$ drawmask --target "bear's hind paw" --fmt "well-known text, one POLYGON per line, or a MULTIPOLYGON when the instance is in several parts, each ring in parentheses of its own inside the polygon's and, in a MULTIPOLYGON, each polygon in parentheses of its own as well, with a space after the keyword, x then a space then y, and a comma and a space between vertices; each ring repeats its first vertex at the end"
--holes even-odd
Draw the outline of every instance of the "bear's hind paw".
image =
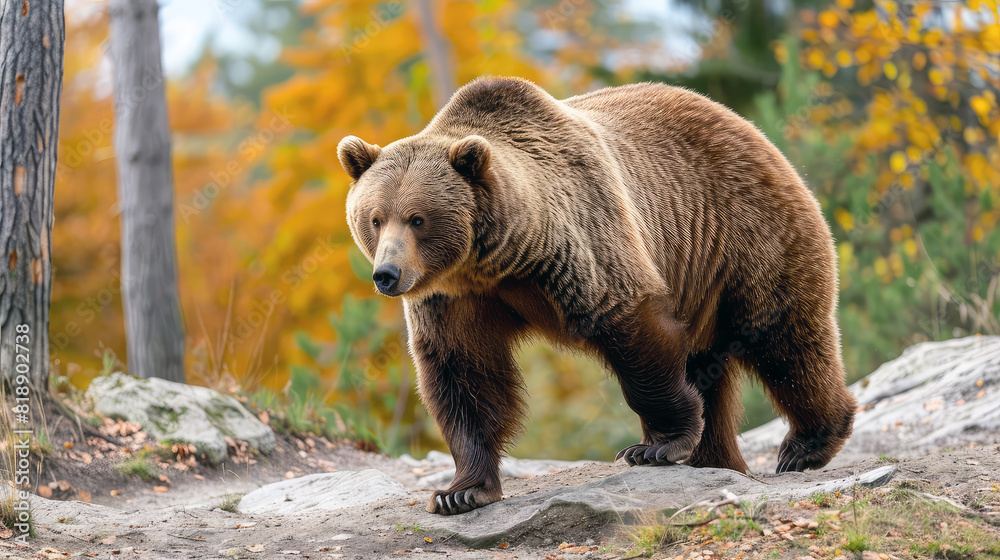
POLYGON ((615 461, 623 458, 631 466, 647 465, 662 466, 676 464, 690 456, 690 451, 680 450, 677 440, 661 444, 635 444, 620 451, 616 456, 615 461))

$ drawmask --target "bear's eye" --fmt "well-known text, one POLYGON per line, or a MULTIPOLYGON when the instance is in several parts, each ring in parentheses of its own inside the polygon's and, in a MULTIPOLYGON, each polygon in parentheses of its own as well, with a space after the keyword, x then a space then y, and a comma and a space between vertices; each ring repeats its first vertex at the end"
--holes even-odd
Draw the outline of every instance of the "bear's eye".
POLYGON ((372 218, 372 223, 373 227, 377 228, 380 227, 380 220, 376 218, 374 218, 373 220, 372 218))
POLYGON ((424 219, 421 217, 415 217, 411 219, 411 223, 414 227, 418 227, 424 224, 424 219))

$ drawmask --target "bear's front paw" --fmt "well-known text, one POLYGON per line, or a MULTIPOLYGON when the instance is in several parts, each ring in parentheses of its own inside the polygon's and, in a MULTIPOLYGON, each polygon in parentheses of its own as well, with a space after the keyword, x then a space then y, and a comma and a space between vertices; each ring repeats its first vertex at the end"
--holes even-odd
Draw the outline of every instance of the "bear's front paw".
POLYGON ((427 507, 427 512, 443 515, 451 515, 464 513, 500 500, 500 492, 488 492, 484 487, 476 487, 454 492, 450 491, 435 491, 427 507))
POLYGON ((789 432, 779 448, 777 473, 792 472, 801 472, 807 469, 819 469, 826 465, 843 444, 845 438, 827 436, 823 434, 793 433, 789 432))
POLYGON ((630 466, 649 465, 662 466, 676 464, 688 458, 691 454, 691 450, 684 448, 680 441, 676 440, 660 444, 635 444, 620 451, 614 461, 624 458, 630 466))

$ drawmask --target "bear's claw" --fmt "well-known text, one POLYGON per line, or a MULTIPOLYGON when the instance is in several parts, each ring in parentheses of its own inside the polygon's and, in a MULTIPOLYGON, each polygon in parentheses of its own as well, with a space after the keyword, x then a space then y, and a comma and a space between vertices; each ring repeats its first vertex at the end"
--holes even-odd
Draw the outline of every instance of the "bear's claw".
POLYGON ((826 443, 815 438, 807 438, 799 434, 794 435, 789 434, 781 444, 778 454, 778 465, 775 472, 779 474, 786 472, 801 472, 807 469, 819 469, 828 463, 832 455, 829 448, 822 443, 826 443))
POLYGON ((454 492, 436 491, 433 495, 427 508, 427 512, 443 515, 451 515, 465 513, 498 500, 490 498, 482 488, 470 488, 454 492))
POLYGON ((660 444, 636 444, 628 447, 620 451, 616 456, 615 461, 624 458, 629 465, 634 466, 644 465, 646 464, 659 466, 672 465, 677 463, 685 458, 687 454, 682 455, 678 453, 677 446, 672 442, 660 444))

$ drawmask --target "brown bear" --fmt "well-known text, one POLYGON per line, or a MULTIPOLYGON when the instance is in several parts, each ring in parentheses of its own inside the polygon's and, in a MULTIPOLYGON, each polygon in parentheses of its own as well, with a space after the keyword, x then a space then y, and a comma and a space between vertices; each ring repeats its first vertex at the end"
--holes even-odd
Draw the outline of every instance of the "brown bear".
POLYGON ((403 298, 411 351, 418 370, 420 396, 440 428, 456 462, 457 474, 449 490, 435 493, 428 506, 430 513, 459 514, 501 499, 500 460, 520 428, 524 412, 523 384, 514 356, 520 341, 535 335, 600 358, 618 379, 627 403, 640 417, 643 440, 619 453, 630 465, 688 465, 748 471, 737 444, 742 372, 755 374, 791 427, 779 451, 778 472, 820 468, 829 462, 851 433, 856 402, 846 388, 836 321, 837 273, 833 239, 816 200, 787 160, 754 126, 725 107, 688 90, 650 82, 611 88, 559 101, 526 79, 481 77, 460 89, 422 132, 380 148, 352 136, 342 139, 337 156, 354 181, 347 199, 347 220, 356 243, 373 263, 375 288, 386 296, 403 298))

